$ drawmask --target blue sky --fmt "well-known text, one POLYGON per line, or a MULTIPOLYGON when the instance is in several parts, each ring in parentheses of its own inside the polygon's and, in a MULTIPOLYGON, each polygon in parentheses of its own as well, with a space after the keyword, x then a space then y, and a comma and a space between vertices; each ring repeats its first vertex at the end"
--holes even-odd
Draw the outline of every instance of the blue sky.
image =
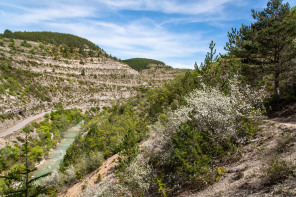
MULTIPOLYGON (((251 9, 261 10, 266 7, 268 0, 9 0, 0 0, 0 32, 4 32, 5 28, 14 31, 48 31, 74 34, 85 38, 97 44, 107 52, 121 59, 140 57, 158 59, 173 67, 186 68, 193 68, 194 62, 199 63, 203 61, 208 49, 209 44, 213 39, 216 44, 217 53, 225 53, 223 49, 227 40, 227 33, 233 27, 239 27, 243 24, 249 24, 252 22, 251 9)), ((296 0, 286 0, 291 6, 296 6, 296 0)))

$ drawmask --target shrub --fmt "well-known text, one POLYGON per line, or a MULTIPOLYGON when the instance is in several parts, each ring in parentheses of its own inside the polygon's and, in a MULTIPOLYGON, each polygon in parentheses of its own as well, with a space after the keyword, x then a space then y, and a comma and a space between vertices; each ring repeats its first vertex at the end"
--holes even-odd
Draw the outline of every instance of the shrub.
POLYGON ((81 76, 85 76, 85 69, 82 69, 81 74, 81 76))
POLYGON ((146 151, 148 155, 153 154, 154 150, 157 150, 157 147, 162 150, 167 143, 172 134, 178 129, 182 122, 185 123, 190 120, 195 120, 194 125, 198 125, 198 129, 203 132, 207 132, 216 139, 223 139, 228 138, 236 142, 241 142, 248 137, 250 132, 252 134, 256 132, 256 128, 250 126, 258 122, 261 118, 261 110, 255 109, 254 105, 259 106, 262 102, 262 97, 260 97, 260 93, 253 92, 247 88, 242 92, 240 90, 239 83, 235 80, 230 83, 230 93, 227 95, 219 91, 218 89, 205 86, 201 89, 195 90, 189 94, 189 96, 185 97, 186 106, 180 107, 178 110, 168 113, 168 123, 164 125, 159 122, 153 125, 154 132, 158 135, 152 140, 152 144, 147 144, 146 151), (251 94, 256 95, 256 100, 252 98, 251 94), (245 122, 249 123, 247 125, 241 124, 245 122))
POLYGON ((47 187, 50 188, 55 188, 59 185, 61 176, 57 171, 53 171, 50 175, 45 177, 42 181, 42 185, 47 187))
POLYGON ((25 41, 27 40, 25 40, 21 42, 21 46, 28 47, 26 48, 31 48, 33 46, 25 41))
POLYGON ((102 181, 102 177, 100 173, 98 173, 96 182, 98 183, 102 181))
POLYGON ((124 186, 113 181, 109 179, 106 180, 101 182, 97 184, 93 187, 88 187, 85 192, 84 191, 82 195, 83 197, 96 196, 108 197, 115 196, 123 196, 130 197, 134 196, 132 194, 129 190, 129 188, 125 187, 124 186))
POLYGON ((157 186, 158 190, 158 192, 161 196, 162 197, 167 197, 166 190, 166 185, 164 184, 162 179, 161 178, 157 180, 155 184, 157 186))
POLYGON ((213 168, 214 159, 220 158, 226 154, 231 149, 233 145, 228 141, 219 142, 216 138, 212 137, 209 132, 205 131, 200 131, 197 125, 194 125, 194 120, 186 123, 182 123, 180 127, 177 131, 172 137, 172 143, 173 149, 171 155, 171 162, 172 170, 178 175, 178 179, 182 179, 181 182, 188 182, 197 183, 198 187, 203 187, 203 186, 211 183, 220 178, 222 174, 220 168, 213 168))
POLYGON ((5 89, 1 84, 0 87, 0 93, 4 93, 3 94, 5 93, 5 89))
POLYGON ((79 169, 76 173, 76 178, 79 179, 84 179, 84 178, 81 172, 80 171, 79 169))
POLYGON ((186 99, 188 106, 182 108, 176 111, 174 115, 175 123, 178 124, 194 118, 202 131, 208 131, 217 138, 221 139, 226 136, 237 139, 240 137, 238 130, 243 130, 240 132, 250 132, 250 129, 245 127, 242 123, 247 122, 251 124, 260 119, 261 109, 256 110, 254 106, 260 106, 264 100, 259 96, 260 92, 253 92, 247 86, 243 92, 240 89, 238 81, 234 80, 230 82, 230 93, 227 95, 214 88, 205 87, 201 90, 194 90, 186 99))
POLYGON ((35 54, 34 48, 33 50, 32 48, 29 52, 32 54, 35 54))
POLYGON ((267 166, 262 169, 264 179, 263 181, 264 185, 272 185, 283 182, 286 179, 291 175, 293 175, 293 173, 296 168, 296 167, 291 164, 283 160, 273 159, 267 163, 267 166))
POLYGON ((84 190, 87 188, 88 182, 86 181, 84 181, 84 184, 83 184, 81 189, 84 190))
POLYGON ((134 196, 147 196, 144 194, 148 194, 150 188, 153 183, 154 175, 153 175, 151 166, 145 162, 143 157, 141 156, 143 155, 139 155, 124 169, 126 170, 122 173, 117 172, 117 176, 119 177, 119 181, 123 188, 124 187, 129 188, 129 190, 133 195, 134 196))
POLYGON ((201 188, 219 180, 223 174, 223 169, 218 167, 220 162, 233 151, 235 151, 237 146, 246 141, 258 132, 257 125, 261 118, 261 109, 256 109, 255 106, 261 106, 262 102, 261 92, 253 92, 248 87, 244 87, 235 79, 229 82, 229 87, 225 94, 218 89, 202 85, 202 88, 194 90, 185 98, 186 105, 174 111, 167 113, 167 120, 163 121, 161 117, 151 128, 151 134, 149 139, 142 144, 142 154, 149 158, 154 171, 157 175, 164 174, 163 183, 173 190, 180 185, 192 186, 201 188), (253 97, 254 93, 257 96, 253 97))
POLYGON ((68 184, 72 182, 76 179, 76 175, 75 168, 72 166, 70 166, 63 175, 65 176, 63 176, 61 181, 65 183, 66 184, 68 184))

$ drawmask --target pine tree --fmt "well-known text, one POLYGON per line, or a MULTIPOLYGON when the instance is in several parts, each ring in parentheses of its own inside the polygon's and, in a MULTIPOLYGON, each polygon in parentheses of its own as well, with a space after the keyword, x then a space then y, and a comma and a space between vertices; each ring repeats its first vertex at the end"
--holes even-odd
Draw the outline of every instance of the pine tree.
POLYGON ((25 197, 38 196, 39 194, 43 194, 47 193, 47 189, 41 186, 37 186, 35 185, 35 181, 39 179, 48 175, 50 174, 48 173, 43 175, 35 178, 30 179, 29 176, 30 173, 36 170, 36 168, 31 166, 33 165, 29 160, 30 151, 29 144, 28 136, 31 131, 28 127, 27 127, 22 130, 25 132, 25 138, 24 143, 22 149, 22 154, 19 156, 24 159, 24 164, 18 164, 12 167, 10 171, 7 175, 3 176, 0 176, 0 178, 4 179, 5 184, 6 185, 2 186, 3 191, 2 191, 4 196, 11 197, 25 197))
POLYGON ((194 65, 195 70, 198 71, 199 71, 199 68, 197 62, 195 62, 194 65))
POLYGON ((214 49, 216 44, 212 41, 214 40, 212 40, 209 46, 210 50, 210 52, 208 52, 205 59, 205 63, 208 65, 212 66, 213 62, 217 60, 217 55, 215 58, 216 50, 217 49, 214 49))
POLYGON ((256 21, 249 26, 243 25, 239 30, 235 29, 228 33, 229 41, 226 45, 225 50, 229 51, 231 55, 241 58, 242 63, 255 66, 263 71, 267 74, 273 74, 274 78, 274 92, 275 98, 279 98, 280 94, 279 88, 280 86, 280 75, 291 67, 292 59, 296 57, 296 53, 294 40, 296 33, 296 17, 291 14, 291 9, 288 3, 283 4, 281 0, 271 0, 267 3, 267 7, 262 11, 256 11, 252 8, 252 16, 256 21))
POLYGON ((218 57, 219 56, 215 56, 216 53, 215 44, 213 41, 214 40, 212 40, 209 46, 210 52, 207 52, 207 54, 204 61, 204 64, 201 65, 203 71, 204 70, 211 68, 209 69, 211 69, 214 62, 217 61, 218 57))

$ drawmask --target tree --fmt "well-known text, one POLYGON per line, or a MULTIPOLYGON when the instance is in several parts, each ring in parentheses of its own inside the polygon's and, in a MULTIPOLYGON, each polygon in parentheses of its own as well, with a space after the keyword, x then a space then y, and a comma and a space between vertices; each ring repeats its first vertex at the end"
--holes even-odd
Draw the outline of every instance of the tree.
POLYGON ((198 71, 199 69, 197 62, 195 62, 194 65, 195 70, 198 71))
POLYGON ((47 192, 46 188, 39 186, 35 186, 35 181, 39 179, 48 175, 50 174, 48 173, 35 178, 29 179, 29 174, 34 171, 36 170, 36 168, 31 166, 35 163, 30 161, 30 155, 32 158, 32 155, 30 151, 28 136, 31 131, 28 127, 26 127, 22 130, 25 132, 25 138, 24 143, 22 147, 22 153, 20 156, 24 160, 24 164, 17 164, 11 168, 10 172, 6 175, 4 176, 0 176, 0 178, 4 178, 5 185, 3 186, 2 187, 4 196, 13 197, 21 197, 26 196, 24 197, 33 196, 38 196, 39 194, 43 194, 47 192))
POLYGON ((225 50, 229 51, 229 54, 241 58, 243 64, 253 65, 258 68, 258 67, 267 74, 273 74, 274 80, 274 92, 275 98, 280 98, 280 93, 279 89, 280 85, 280 75, 291 67, 292 60, 296 55, 295 44, 294 40, 296 36, 296 19, 295 15, 291 13, 291 9, 288 3, 282 4, 282 0, 271 0, 267 3, 267 7, 262 11, 256 11, 252 8, 252 15, 256 22, 252 23, 250 26, 244 25, 238 30, 234 28, 231 32, 228 33, 229 41, 226 45, 225 50))
POLYGON ((210 50, 211 51, 207 53, 205 60, 205 64, 208 65, 212 66, 213 62, 217 60, 217 55, 215 58, 216 51, 217 50, 213 48, 215 48, 215 43, 213 43, 213 40, 212 40, 209 46, 210 50))
POLYGON ((207 52, 207 54, 205 58, 204 63, 201 63, 201 69, 203 70, 207 69, 212 68, 213 63, 216 61, 217 61, 218 57, 219 56, 215 56, 216 53, 215 44, 213 41, 214 40, 212 40, 209 46, 210 52, 207 52))
POLYGON ((83 68, 81 72, 81 76, 85 76, 85 69, 83 68))
POLYGON ((6 29, 7 30, 5 30, 3 35, 5 36, 3 37, 11 37, 12 33, 13 34, 11 30, 6 29))

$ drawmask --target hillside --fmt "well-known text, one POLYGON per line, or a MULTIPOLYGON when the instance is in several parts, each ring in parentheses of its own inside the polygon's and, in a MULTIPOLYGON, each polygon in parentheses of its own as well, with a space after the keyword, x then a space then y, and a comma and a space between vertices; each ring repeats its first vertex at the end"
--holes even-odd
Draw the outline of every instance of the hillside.
POLYGON ((248 144, 240 148, 240 159, 232 164, 223 166, 225 170, 223 174, 223 178, 208 188, 201 192, 188 191, 182 192, 178 197, 196 197, 235 196, 252 196, 256 197, 267 196, 295 196, 295 189, 296 185, 294 173, 295 173, 296 159, 295 150, 296 152, 295 140, 294 140, 296 128, 296 119, 290 119, 290 116, 282 119, 273 119, 264 121, 262 125, 262 130, 259 135, 248 144))
POLYGON ((174 78, 175 75, 181 71, 170 68, 151 68, 150 71, 142 72, 137 72, 125 64, 114 59, 101 49, 90 42, 86 40, 72 35, 56 33, 42 32, 20 32, 10 33, 6 31, 0 41, 0 74, 0 117, 3 124, 0 125, 0 132, 11 126, 19 119, 34 113, 38 113, 42 111, 50 111, 54 106, 61 102, 64 108, 69 108, 78 107, 82 109, 89 109, 90 107, 105 106, 110 106, 111 102, 119 99, 123 102, 127 98, 137 95, 137 93, 153 86, 158 87, 174 78), (28 40, 41 40, 39 42, 28 40), (82 44, 83 48, 77 48, 82 44))
POLYGON ((296 28, 295 16, 291 16, 289 6, 278 1, 269 1, 268 8, 258 12, 253 10, 253 16, 257 21, 238 30, 234 29, 228 34, 229 40, 225 47, 229 53, 216 59, 213 40, 210 45, 203 65, 164 86, 137 97, 122 105, 115 105, 111 108, 94 116, 84 124, 81 135, 68 150, 61 167, 62 175, 48 177, 46 184, 54 180, 65 187, 58 191, 60 196, 163 196, 295 196, 295 171, 296 167, 295 142, 295 87, 295 32, 296 28), (81 173, 82 177, 70 177, 73 171, 81 173), (63 179, 72 180, 65 183, 63 179), (92 164, 97 160, 98 165, 92 164), (282 49, 278 48, 280 42, 282 49))
POLYGON ((1 117, 4 124, 28 114, 46 110, 51 111, 12 135, 1 138, 0 165, 0 195, 7 196, 19 196, 102 197, 141 196, 145 197, 226 196, 295 196, 296 148, 295 132, 296 128, 296 15, 295 9, 280 0, 270 0, 262 11, 252 10, 253 24, 243 26, 239 29, 233 28, 228 34, 228 41, 225 47, 227 54, 216 57, 215 42, 211 41, 209 45, 209 51, 200 67, 195 63, 195 69, 183 72, 164 65, 158 61, 139 58, 128 60, 132 67, 113 58, 98 48, 92 51, 82 38, 83 48, 71 48, 63 43, 59 45, 13 38, 1 38, 0 42, 2 55, 0 85, 3 113, 1 117))
POLYGON ((142 58, 134 58, 130 59, 124 60, 122 61, 127 64, 132 68, 135 70, 140 71, 147 69, 148 69, 152 66, 157 67, 165 67, 170 68, 170 67, 165 65, 165 63, 157 60, 142 58))
POLYGON ((86 47, 93 50, 102 50, 97 46, 93 43, 88 40, 74 35, 62 33, 54 32, 13 32, 9 30, 5 30, 3 34, 0 35, 5 38, 10 38, 24 40, 30 41, 41 42, 45 44, 48 43, 52 44, 65 45, 69 47, 77 48, 82 49, 86 47))
MULTIPOLYGON (((260 134, 256 137, 250 143, 243 146, 238 150, 234 163, 219 166, 224 170, 221 173, 222 177, 215 183, 209 187, 201 191, 195 191, 188 188, 184 188, 175 195, 179 197, 205 197, 228 196, 295 196, 295 179, 291 173, 296 165, 295 142, 292 138, 296 136, 294 133, 296 129, 295 119, 290 119, 287 117, 282 119, 266 120, 262 125, 260 134)), ((99 170, 93 172, 87 176, 81 181, 68 188, 67 192, 61 193, 60 197, 71 196, 75 197, 84 196, 91 196, 95 194, 99 194, 105 188, 112 188, 110 182, 116 181, 116 166, 118 166, 118 155, 116 154, 105 161, 99 168, 99 170), (97 178, 100 173, 102 183, 97 183, 97 178), (85 189, 87 193, 81 196, 85 189)))

